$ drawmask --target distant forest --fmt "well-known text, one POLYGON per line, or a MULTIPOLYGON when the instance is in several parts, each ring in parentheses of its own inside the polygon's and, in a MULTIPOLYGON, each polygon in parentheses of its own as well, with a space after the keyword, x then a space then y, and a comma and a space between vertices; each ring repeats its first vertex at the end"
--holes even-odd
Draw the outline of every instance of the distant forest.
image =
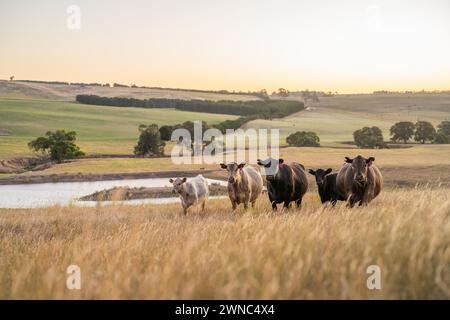
POLYGON ((263 100, 241 101, 227 101, 193 100, 171 99, 158 98, 142 99, 115 97, 104 97, 93 95, 76 95, 76 101, 84 104, 120 107, 159 108, 173 108, 184 111, 200 112, 220 114, 227 114, 243 116, 251 116, 255 118, 271 119, 284 117, 303 110, 304 108, 304 103, 300 101, 280 100, 263 100))

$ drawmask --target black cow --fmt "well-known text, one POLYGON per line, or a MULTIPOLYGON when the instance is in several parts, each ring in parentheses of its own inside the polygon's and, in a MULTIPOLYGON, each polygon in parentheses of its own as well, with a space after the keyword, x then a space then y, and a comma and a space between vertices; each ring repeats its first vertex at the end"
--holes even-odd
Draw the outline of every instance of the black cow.
POLYGON ((327 169, 328 170, 319 169, 315 171, 311 169, 309 171, 310 174, 315 176, 316 182, 318 187, 318 191, 322 203, 331 202, 333 206, 335 205, 338 200, 345 201, 346 199, 339 195, 337 190, 336 183, 337 173, 331 174, 332 170, 331 168, 327 169))
POLYGON ((257 164, 265 168, 265 173, 269 198, 272 205, 273 210, 277 210, 277 204, 284 203, 284 208, 289 208, 291 202, 295 201, 298 208, 301 205, 302 199, 308 188, 308 183, 304 166, 294 162, 289 165, 284 164, 284 160, 282 159, 277 160, 270 158, 264 161, 258 160, 257 164))

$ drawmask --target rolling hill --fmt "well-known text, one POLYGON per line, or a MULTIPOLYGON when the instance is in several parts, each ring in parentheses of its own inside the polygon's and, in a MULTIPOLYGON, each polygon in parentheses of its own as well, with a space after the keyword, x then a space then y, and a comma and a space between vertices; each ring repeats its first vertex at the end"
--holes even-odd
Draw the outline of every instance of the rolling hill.
MULTIPOLYGON (((296 131, 313 131, 318 134, 323 145, 332 146, 339 146, 343 142, 353 140, 352 132, 365 126, 379 126, 383 131, 385 140, 389 140, 389 129, 396 121, 411 121, 424 120, 429 121, 436 125, 442 121, 450 119, 450 94, 354 94, 350 95, 339 95, 332 97, 321 98, 319 103, 309 103, 307 110, 289 116, 282 119, 269 120, 256 120, 248 123, 245 127, 260 128, 280 128, 280 134, 284 137, 296 131)), ((301 99, 301 97, 291 97, 290 99, 301 99)))

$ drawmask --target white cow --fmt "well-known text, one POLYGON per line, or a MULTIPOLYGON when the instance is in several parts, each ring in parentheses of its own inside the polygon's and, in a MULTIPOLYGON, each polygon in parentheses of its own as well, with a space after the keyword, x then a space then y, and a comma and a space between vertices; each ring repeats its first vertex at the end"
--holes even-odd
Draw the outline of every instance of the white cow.
POLYGON ((186 215, 188 209, 192 206, 197 205, 201 205, 202 210, 204 210, 209 195, 209 191, 208 184, 206 180, 201 174, 187 181, 187 178, 182 178, 170 179, 169 182, 173 184, 172 193, 178 193, 181 201, 181 205, 183 209, 183 213, 186 215))

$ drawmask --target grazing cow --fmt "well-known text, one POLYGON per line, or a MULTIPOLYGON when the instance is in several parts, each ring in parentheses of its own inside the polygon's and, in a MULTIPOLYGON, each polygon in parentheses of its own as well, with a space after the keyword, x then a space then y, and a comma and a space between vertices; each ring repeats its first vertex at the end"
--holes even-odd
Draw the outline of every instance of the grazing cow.
POLYGON ((187 181, 187 178, 182 178, 170 179, 169 182, 173 184, 172 193, 178 193, 181 201, 181 205, 183 209, 183 213, 186 215, 188 209, 192 206, 197 205, 201 205, 202 210, 204 210, 209 195, 209 191, 208 184, 206 180, 201 174, 187 181))
POLYGON ((348 206, 352 208, 355 204, 362 205, 366 205, 371 201, 381 192, 383 181, 382 175, 380 171, 373 163, 375 159, 373 156, 367 159, 359 155, 353 159, 346 157, 346 162, 340 170, 337 176, 337 189, 340 196, 348 200, 348 206))
POLYGON ((270 158, 264 161, 258 160, 258 165, 265 167, 268 193, 273 210, 277 210, 277 204, 284 202, 284 208, 289 208, 291 202, 294 200, 299 208, 301 204, 302 199, 308 188, 308 183, 304 166, 294 162, 289 165, 284 164, 284 160, 282 159, 277 160, 270 158))
POLYGON ((263 180, 261 174, 251 166, 245 166, 245 163, 238 164, 234 162, 227 165, 222 163, 220 168, 228 170, 228 194, 234 211, 238 205, 242 203, 244 204, 244 208, 247 209, 250 202, 253 208, 256 201, 263 189, 263 180))
POLYGON ((347 199, 340 196, 337 191, 336 183, 337 173, 330 174, 333 170, 330 168, 326 170, 318 169, 315 171, 310 168, 309 173, 315 177, 318 188, 318 192, 322 203, 331 202, 333 206, 340 200, 344 201, 347 199))

